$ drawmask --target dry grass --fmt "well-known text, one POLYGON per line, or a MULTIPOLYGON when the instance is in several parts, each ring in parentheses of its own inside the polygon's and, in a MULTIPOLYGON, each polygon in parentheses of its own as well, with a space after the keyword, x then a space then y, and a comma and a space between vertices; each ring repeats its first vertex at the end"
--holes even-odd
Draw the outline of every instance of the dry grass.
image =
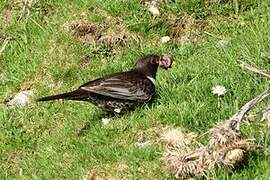
POLYGON ((1 23, 1 28, 3 25, 3 28, 8 27, 12 20, 12 11, 8 9, 4 9, 1 13, 0 20, 4 23, 1 23))
POLYGON ((69 22, 64 25, 65 28, 72 36, 76 38, 81 42, 85 44, 86 43, 91 43, 98 40, 98 39, 101 35, 102 31, 104 31, 104 27, 101 26, 97 24, 91 23, 85 20, 76 20, 69 22))
POLYGON ((120 161, 109 165, 105 165, 101 168, 102 167, 97 168, 93 168, 87 172, 86 176, 82 179, 87 180, 97 180, 108 179, 112 180, 121 179, 125 179, 126 175, 129 170, 130 167, 128 166, 126 162, 120 161), (112 164, 114 168, 112 169, 108 167, 112 166, 112 164))
MULTIPOLYGON (((129 47, 130 45, 133 41, 134 40, 138 41, 138 36, 129 32, 123 25, 120 18, 115 18, 107 14, 103 14, 104 18, 104 22, 100 23, 94 23, 87 20, 73 20, 75 21, 67 22, 64 26, 64 27, 73 37, 77 38, 80 42, 84 44, 88 44, 95 43, 96 45, 97 46, 101 48, 105 48, 109 51, 113 52, 114 51, 119 50, 119 48, 129 47)), ((96 10, 92 11, 95 12, 99 14, 103 13, 101 12, 96 10)))
MULTIPOLYGON (((210 140, 208 144, 204 146, 198 143, 197 139, 191 134, 183 134, 178 137, 181 141, 174 144, 170 143, 172 142, 170 138, 166 140, 167 146, 166 151, 164 154, 163 159, 166 165, 177 178, 189 178, 201 176, 206 176, 207 173, 217 167, 224 166, 228 167, 233 169, 239 165, 247 156, 249 154, 255 150, 256 146, 254 140, 244 139, 241 138, 224 123, 210 130, 210 140)), ((174 134, 171 139, 175 139, 174 134)))
POLYGON ((183 44, 187 42, 196 42, 198 38, 198 34, 204 30, 207 26, 207 21, 205 20, 194 19, 193 15, 187 14, 185 14, 181 16, 172 16, 168 18, 167 24, 168 28, 168 32, 172 38, 173 37, 178 43, 183 44))
POLYGON ((138 147, 144 147, 150 145, 159 145, 160 143, 159 137, 161 133, 165 128, 164 128, 160 126, 155 126, 157 127, 152 127, 148 129, 142 130, 137 133, 136 134, 134 138, 134 145, 138 147))
POLYGON ((261 121, 265 122, 268 127, 270 128, 270 106, 269 106, 263 110, 262 113, 262 117, 261 121))
POLYGON ((163 157, 166 165, 177 178, 183 178, 183 179, 202 176, 206 176, 207 173, 217 167, 224 166, 233 169, 243 162, 244 159, 252 152, 256 150, 256 144, 254 139, 246 139, 241 137, 239 133, 240 124, 246 113, 258 103, 268 96, 270 95, 270 89, 268 89, 247 103, 235 114, 229 119, 217 125, 209 130, 209 136, 210 134, 209 142, 205 145, 201 145, 192 133, 186 134, 179 130, 173 129, 163 135, 163 139, 166 143, 167 147, 163 157))

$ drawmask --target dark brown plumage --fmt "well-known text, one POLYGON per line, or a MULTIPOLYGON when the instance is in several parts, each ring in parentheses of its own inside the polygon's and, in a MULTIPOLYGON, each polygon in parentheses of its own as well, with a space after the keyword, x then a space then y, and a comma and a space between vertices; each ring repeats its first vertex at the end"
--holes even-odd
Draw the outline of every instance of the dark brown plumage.
POLYGON ((80 86, 77 90, 70 92, 57 95, 49 96, 38 99, 38 101, 46 101, 58 99, 77 100, 84 101, 88 101, 96 105, 106 111, 117 112, 115 113, 125 112, 134 109, 138 105, 148 102, 152 100, 155 94, 155 83, 156 73, 159 66, 165 69, 171 68, 172 60, 171 56, 165 55, 158 56, 156 55, 148 55, 138 60, 131 71, 123 72, 113 74, 91 81, 80 86))

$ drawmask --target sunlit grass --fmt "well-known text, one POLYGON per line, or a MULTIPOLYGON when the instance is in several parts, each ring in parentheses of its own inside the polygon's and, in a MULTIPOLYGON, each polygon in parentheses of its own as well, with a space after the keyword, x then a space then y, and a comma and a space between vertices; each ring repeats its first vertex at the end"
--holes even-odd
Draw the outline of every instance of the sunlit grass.
MULTIPOLYGON (((90 171, 95 170, 99 176, 120 179, 168 179, 173 178, 160 159, 163 150, 161 145, 155 144, 141 148, 135 145, 137 134, 152 128, 161 129, 168 126, 178 126, 198 133, 205 132, 217 122, 230 117, 246 102, 267 88, 270 84, 256 75, 243 71, 238 65, 238 59, 270 72, 270 33, 269 26, 270 10, 266 0, 256 5, 255 1, 238 1, 237 10, 233 3, 201 4, 201 1, 169 1, 160 3, 161 17, 153 17, 147 10, 147 6, 142 3, 129 1, 93 1, 39 1, 34 5, 29 13, 23 11, 22 5, 7 1, 0 2, 1 17, 5 14, 8 18, 0 18, 0 36, 12 38, 0 56, 0 96, 1 102, 0 109, 0 179, 81 179, 90 171), (170 71, 159 70, 157 78, 158 84, 158 96, 154 103, 137 109, 121 117, 116 117, 105 127, 100 119, 105 115, 89 103, 81 102, 60 101, 40 103, 35 103, 34 99, 38 97, 73 90, 83 83, 113 72, 128 70, 141 55, 151 53, 165 53, 173 55, 176 63, 170 71), (83 44, 64 29, 65 24, 73 20, 86 19, 90 22, 103 22, 105 17, 120 18, 120 23, 131 33, 138 35, 138 40, 132 40, 129 47, 118 48, 111 51, 93 44, 83 44), (196 41, 181 45, 172 39, 166 44, 160 44, 160 37, 167 35, 166 18, 173 15, 178 16, 192 13, 194 17, 206 22, 207 27, 200 30, 196 41), (28 107, 9 109, 3 103, 20 91, 30 89, 34 91, 33 101, 28 107), (211 86, 222 85, 228 90, 224 97, 218 97, 211 94, 211 86), (86 54, 90 57, 87 66, 81 67, 81 61, 86 54), (227 41, 223 47, 218 44, 220 40, 227 41)), ((270 174, 269 166, 270 158, 259 151, 248 160, 242 168, 234 172, 220 168, 209 176, 220 179, 267 179, 270 174)), ((259 145, 269 149, 269 130, 262 123, 256 123, 249 126, 243 125, 242 132, 246 137, 256 138, 259 145)), ((0 38, 0 49, 5 38, 0 38)), ((269 98, 262 105, 269 104, 269 98)))

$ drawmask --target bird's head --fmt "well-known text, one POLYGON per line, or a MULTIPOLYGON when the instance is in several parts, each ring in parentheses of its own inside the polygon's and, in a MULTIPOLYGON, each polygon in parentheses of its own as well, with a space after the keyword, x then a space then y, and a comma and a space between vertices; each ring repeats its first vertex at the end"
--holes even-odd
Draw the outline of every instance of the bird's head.
POLYGON ((155 77, 158 67, 160 67, 167 70, 169 68, 171 68, 173 62, 173 58, 169 55, 164 54, 159 56, 157 55, 148 55, 138 60, 136 64, 135 64, 133 69, 148 76, 155 77))

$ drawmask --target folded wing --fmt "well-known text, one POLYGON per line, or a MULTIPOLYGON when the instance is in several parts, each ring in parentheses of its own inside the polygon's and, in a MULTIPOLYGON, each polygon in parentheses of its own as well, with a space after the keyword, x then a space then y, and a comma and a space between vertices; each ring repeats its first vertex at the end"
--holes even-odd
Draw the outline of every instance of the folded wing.
POLYGON ((79 89, 90 92, 98 94, 115 98, 120 99, 138 101, 142 102, 147 101, 151 99, 155 92, 155 88, 153 84, 149 79, 139 76, 126 74, 125 76, 117 75, 110 77, 102 79, 99 79, 95 81, 82 85, 79 89))

